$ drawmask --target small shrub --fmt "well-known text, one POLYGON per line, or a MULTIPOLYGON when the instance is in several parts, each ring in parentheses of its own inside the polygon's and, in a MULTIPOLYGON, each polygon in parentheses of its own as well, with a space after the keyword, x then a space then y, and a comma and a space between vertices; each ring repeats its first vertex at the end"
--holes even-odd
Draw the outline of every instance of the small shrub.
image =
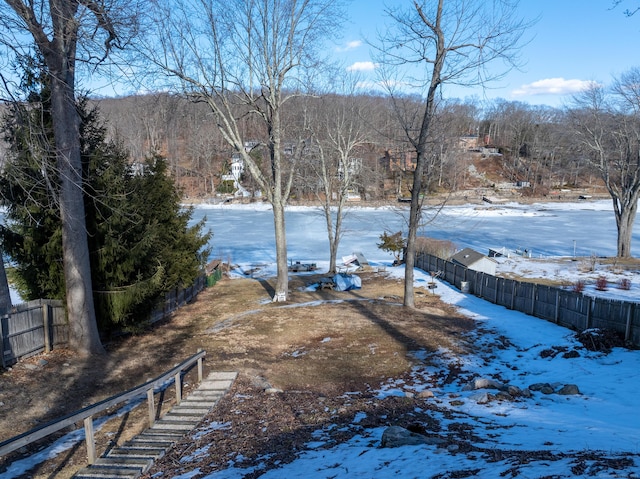
POLYGON ((395 233, 391 234, 385 232, 379 236, 381 242, 377 244, 378 248, 386 252, 389 252, 393 254, 395 258, 395 263, 400 263, 401 255, 406 245, 406 240, 402 236, 401 230, 395 233))
POLYGON ((607 278, 603 276, 599 276, 596 280, 595 289, 599 291, 607 291, 608 289, 608 282, 607 278))
POLYGON ((572 288, 574 292, 581 293, 584 291, 585 287, 585 283, 583 280, 579 280, 573 283, 573 288, 572 288))
POLYGON ((627 291, 631 289, 631 280, 627 278, 623 278, 618 281, 618 288, 621 290, 625 290, 627 291))

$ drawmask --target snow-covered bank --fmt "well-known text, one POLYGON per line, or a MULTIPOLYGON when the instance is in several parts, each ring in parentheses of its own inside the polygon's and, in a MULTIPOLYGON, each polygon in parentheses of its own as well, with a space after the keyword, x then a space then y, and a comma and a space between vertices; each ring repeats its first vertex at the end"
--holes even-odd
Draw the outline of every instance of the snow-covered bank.
MULTIPOLYGON (((398 476, 409 478, 443 478, 466 477, 493 479, 497 477, 549 478, 604 477, 640 477, 640 415, 636 414, 637 381, 640 374, 640 352, 615 349, 608 355, 586 351, 570 331, 550 323, 499 307, 458 291, 445 283, 439 282, 435 292, 446 302, 458 306, 463 312, 477 321, 478 329, 464 339, 470 354, 457 355, 445 348, 433 354, 422 351, 408 352, 417 359, 410 384, 390 377, 376 393, 379 401, 390 395, 417 398, 420 391, 427 389, 434 393, 434 398, 414 399, 415 411, 426 408, 428 401, 436 402, 439 411, 428 409, 428 414, 438 423, 443 437, 461 429, 468 430, 473 449, 463 452, 455 448, 443 448, 432 445, 408 446, 390 449, 380 447, 384 428, 365 429, 358 424, 364 416, 357 416, 348 428, 357 433, 352 439, 335 446, 328 437, 331 426, 316 431, 314 438, 293 462, 264 472, 260 466, 248 470, 232 462, 225 470, 205 476, 209 479, 240 479, 249 473, 260 471, 263 478, 389 478, 398 476), (465 384, 475 378, 488 378, 523 388, 535 383, 574 384, 581 390, 579 395, 545 394, 538 392, 514 401, 493 399, 485 403, 481 398, 484 391, 466 390, 465 384), (438 381, 452 365, 460 369, 459 380, 446 384, 438 381), (578 352, 572 356, 540 354, 550 348, 578 352)), ((188 472, 176 477, 186 479, 199 476, 198 466, 206 457, 193 457, 192 466, 181 464, 188 472)), ((402 267, 388 269, 390 276, 403 277, 402 267)), ((424 285, 428 277, 418 271, 417 282, 424 285)))

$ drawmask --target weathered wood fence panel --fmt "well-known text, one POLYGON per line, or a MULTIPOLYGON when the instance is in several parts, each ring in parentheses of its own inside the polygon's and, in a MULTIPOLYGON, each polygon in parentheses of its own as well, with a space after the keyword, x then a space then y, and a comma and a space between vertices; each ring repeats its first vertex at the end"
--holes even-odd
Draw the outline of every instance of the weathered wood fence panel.
POLYGON ((430 273, 441 272, 442 279, 461 289, 463 282, 470 293, 496 304, 556 323, 562 326, 579 331, 590 328, 597 328, 613 330, 620 334, 626 341, 635 346, 640 346, 640 307, 636 303, 588 296, 576 292, 550 286, 501 278, 478 272, 428 254, 419 253, 416 258, 416 266, 430 273))
POLYGON ((28 357, 64 344, 68 343, 68 331, 63 303, 57 300, 37 300, 18 305, 14 308, 11 314, 0 318, 0 334, 2 338, 2 367, 6 367, 17 362, 19 358, 28 357))
POLYGON ((537 285, 535 283, 517 282, 516 296, 514 300, 512 309, 523 312, 532 312, 534 309, 537 285))
POLYGON ((556 322, 557 315, 558 293, 559 289, 544 285, 538 285, 536 289, 535 306, 535 316, 549 321, 556 322))
POLYGON ((591 305, 591 298, 585 296, 576 292, 566 291, 559 297, 559 307, 557 324, 576 330, 582 330, 587 329, 591 305))

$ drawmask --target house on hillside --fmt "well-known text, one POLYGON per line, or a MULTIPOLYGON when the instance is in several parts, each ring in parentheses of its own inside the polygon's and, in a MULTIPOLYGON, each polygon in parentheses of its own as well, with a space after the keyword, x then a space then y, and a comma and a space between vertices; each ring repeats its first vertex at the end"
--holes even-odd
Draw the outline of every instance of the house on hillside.
POLYGON ((240 181, 241 177, 244 172, 244 161, 239 153, 233 153, 230 164, 230 171, 228 174, 222 175, 221 179, 224 181, 232 181, 236 196, 242 196, 246 197, 251 195, 241 184, 240 181))
POLYGON ((451 262, 458 264, 472 270, 492 275, 495 275, 497 262, 490 258, 470 248, 466 248, 453 255, 450 259, 451 262))

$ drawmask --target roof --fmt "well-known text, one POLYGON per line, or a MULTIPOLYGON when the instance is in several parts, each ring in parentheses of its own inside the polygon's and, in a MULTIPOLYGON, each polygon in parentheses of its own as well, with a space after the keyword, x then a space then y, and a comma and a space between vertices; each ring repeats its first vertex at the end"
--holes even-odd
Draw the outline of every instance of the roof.
POLYGON ((470 248, 466 248, 454 254, 451 258, 451 261, 462 265, 468 267, 482 260, 495 261, 486 256, 470 248))

